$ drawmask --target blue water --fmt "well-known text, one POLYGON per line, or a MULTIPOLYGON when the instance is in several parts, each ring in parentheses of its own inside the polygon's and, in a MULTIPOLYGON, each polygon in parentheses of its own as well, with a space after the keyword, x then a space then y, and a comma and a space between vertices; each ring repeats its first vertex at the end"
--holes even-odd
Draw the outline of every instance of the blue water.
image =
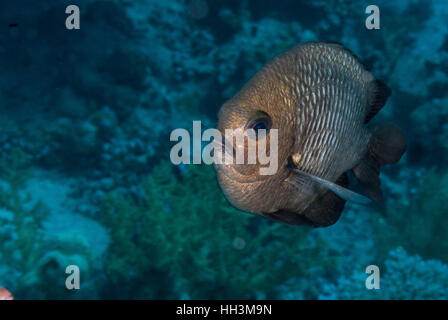
POLYGON ((366 7, 372 3, 364 1, 314 1, 266 0, 229 1, 195 0, 39 1, 0 1, 0 286, 9 289, 16 299, 335 299, 448 299, 448 90, 448 4, 444 1, 376 1, 380 14, 379 29, 366 29, 366 7), (397 165, 383 167, 381 174, 384 201, 368 206, 347 203, 339 221, 326 229, 284 225, 234 209, 221 193, 212 165, 175 165, 170 162, 171 130, 178 128, 192 129, 192 120, 202 120, 203 129, 216 126, 219 107, 232 96, 271 58, 301 42, 327 40, 340 42, 356 54, 368 69, 391 88, 392 95, 372 123, 393 123, 401 127, 407 136, 408 149, 397 165), (66 29, 67 5, 79 6, 79 29, 66 29), (372 264, 378 272, 365 271, 372 264))

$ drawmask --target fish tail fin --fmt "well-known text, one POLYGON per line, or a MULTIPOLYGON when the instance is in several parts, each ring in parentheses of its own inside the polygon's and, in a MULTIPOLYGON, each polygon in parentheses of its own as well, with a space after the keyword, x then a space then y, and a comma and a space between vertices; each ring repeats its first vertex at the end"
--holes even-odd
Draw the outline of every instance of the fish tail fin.
POLYGON ((391 90, 382 81, 375 79, 371 76, 374 79, 369 81, 368 86, 370 94, 369 95, 368 106, 368 110, 365 118, 364 123, 368 123, 382 108, 391 94, 391 90))
POLYGON ((396 126, 391 124, 387 124, 376 127, 373 132, 368 151, 366 155, 357 166, 352 169, 353 172, 362 186, 373 200, 378 201, 382 200, 382 194, 379 177, 380 171, 380 167, 389 164, 393 164, 399 161, 406 149, 406 140, 403 132, 396 126))
POLYGON ((392 124, 385 124, 374 128, 369 150, 376 161, 382 166, 389 164, 394 164, 398 162, 404 153, 406 149, 406 139, 404 134, 402 130, 398 127, 392 124))

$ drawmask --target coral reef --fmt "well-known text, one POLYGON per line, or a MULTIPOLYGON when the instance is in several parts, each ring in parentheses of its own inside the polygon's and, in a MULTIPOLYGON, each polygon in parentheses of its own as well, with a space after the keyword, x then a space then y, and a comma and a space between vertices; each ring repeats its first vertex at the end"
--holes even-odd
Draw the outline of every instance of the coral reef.
POLYGON ((2 264, 0 268, 0 282, 15 292, 15 296, 20 299, 41 298, 93 298, 97 296, 94 285, 96 279, 88 279, 93 263, 93 258, 89 245, 80 234, 66 233, 61 233, 51 236, 45 232, 44 224, 49 214, 48 209, 40 202, 36 202, 26 189, 26 184, 32 174, 26 154, 16 148, 11 153, 8 159, 3 161, 0 166, 1 177, 0 216, 0 240, 2 247, 0 254, 0 260, 2 264), (81 266, 84 274, 88 280, 85 283, 86 290, 78 293, 66 290, 64 286, 56 285, 64 278, 66 265, 75 264, 81 266))
POLYGON ((424 260, 419 255, 409 256, 403 248, 398 248, 391 251, 384 263, 384 269, 381 273, 380 289, 375 289, 367 290, 365 286, 366 275, 363 269, 354 271, 349 277, 344 276, 339 279, 335 285, 331 284, 324 286, 319 299, 384 299, 399 300, 422 299, 448 299, 448 292, 447 288, 448 280, 448 265, 442 263, 436 260, 424 260))
POLYGON ((409 194, 405 201, 396 201, 392 202, 387 205, 384 218, 380 217, 376 220, 374 225, 376 230, 375 235, 380 250, 383 254, 387 251, 397 246, 402 246, 409 252, 413 254, 417 253, 425 258, 441 259, 444 263, 448 262, 448 258, 446 254, 448 251, 448 231, 447 227, 448 217, 448 209, 445 204, 448 194, 448 172, 445 170, 441 172, 432 169, 422 174, 414 184, 414 188, 409 190, 409 194))
POLYGON ((305 278, 317 273, 312 267, 330 268, 331 257, 321 239, 311 237, 307 228, 295 228, 269 222, 265 219, 240 212, 228 206, 224 198, 216 187, 216 179, 210 167, 193 167, 176 174, 171 165, 161 165, 153 169, 154 173, 141 185, 142 200, 136 201, 112 192, 106 199, 102 213, 104 223, 110 230, 111 244, 106 262, 107 275, 113 282, 107 290, 112 295, 129 294, 123 297, 180 298, 202 299, 207 298, 273 298, 278 297, 277 286, 294 277, 305 278), (114 288, 119 288, 120 292, 110 292, 114 288))
POLYGON ((448 6, 442 1, 421 2, 416 0, 376 1, 381 10, 381 30, 364 29, 366 1, 281 1, 253 0, 237 1, 79 0, 82 29, 69 31, 64 28, 65 7, 70 1, 24 0, 20 2, 0 1, 0 20, 6 23, 0 30, 0 170, 0 285, 6 286, 18 298, 282 298, 413 299, 446 298, 446 268, 448 247, 446 198, 448 194, 447 144, 448 29, 446 25, 448 6), (201 166, 171 166, 168 159, 170 144, 169 134, 173 128, 191 128, 191 120, 202 120, 205 127, 214 127, 219 106, 237 92, 264 63, 284 50, 302 41, 337 40, 352 50, 374 74, 392 89, 392 97, 371 124, 392 121, 405 130, 409 149, 400 163, 381 172, 384 202, 367 207, 349 204, 336 225, 320 230, 284 226, 235 210, 222 196, 212 168, 201 166), (80 292, 64 289, 65 268, 69 264, 78 264, 83 272, 80 292), (370 264, 381 266, 383 278, 380 291, 365 290, 365 267, 370 264))
POLYGON ((27 281, 21 282, 18 281, 19 277, 26 277, 34 272, 36 263, 43 253, 41 247, 44 237, 41 228, 42 223, 47 213, 39 203, 35 204, 31 204, 30 196, 21 193, 24 184, 29 176, 29 172, 27 166, 27 158, 25 154, 18 150, 14 150, 11 154, 9 161, 4 160, 1 165, 2 181, 0 196, 1 212, 0 219, 1 223, 0 236, 0 240, 2 244, 2 249, 0 253, 0 259, 3 263, 1 276, 2 282, 7 281, 10 283, 6 283, 10 288, 20 290, 20 286, 28 287, 27 281))

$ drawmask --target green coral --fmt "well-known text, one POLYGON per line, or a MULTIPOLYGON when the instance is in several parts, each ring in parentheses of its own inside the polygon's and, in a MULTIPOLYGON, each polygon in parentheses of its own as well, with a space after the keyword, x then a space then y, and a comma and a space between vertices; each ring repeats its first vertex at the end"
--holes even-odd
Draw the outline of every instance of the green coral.
POLYGON ((3 182, 0 193, 0 204, 4 213, 0 218, 3 224, 10 223, 13 227, 14 234, 1 234, 0 242, 7 244, 1 250, 2 258, 7 258, 10 264, 25 272, 31 269, 35 261, 38 257, 38 253, 36 249, 42 236, 40 230, 43 221, 47 213, 40 203, 31 204, 31 196, 22 192, 24 185, 30 174, 27 157, 23 152, 16 150, 12 153, 10 161, 3 161, 0 166, 3 182), (6 212, 13 213, 10 216, 6 212), (14 246, 8 245, 13 242, 14 246))
MULTIPOLYGON (((0 193, 0 207, 2 211, 0 215, 0 243, 2 243, 2 249, 0 252, 0 261, 5 261, 14 270, 20 274, 26 279, 29 274, 34 270, 35 265, 42 253, 40 246, 44 237, 42 231, 42 223, 48 213, 40 203, 32 203, 30 194, 24 194, 23 189, 26 182, 30 176, 29 164, 26 154, 19 150, 14 150, 8 160, 3 160, 0 167, 2 182, 0 193)), ((26 281, 21 285, 14 286, 16 290, 20 291, 26 287, 26 281)), ((8 279, 0 279, 6 282, 8 279)))
POLYGON ((0 253, 0 285, 7 287, 17 299, 95 298, 96 294, 94 287, 89 280, 89 267, 92 263, 90 252, 87 244, 80 236, 66 233, 51 237, 45 234, 43 226, 49 212, 43 204, 35 200, 26 189, 26 184, 32 174, 27 156, 23 151, 17 149, 0 162, 0 242, 2 246, 0 253), (79 292, 67 290, 64 283, 66 277, 65 268, 73 263, 79 266, 84 274, 83 287, 88 288, 79 292))
POLYGON ((321 240, 311 237, 308 228, 293 227, 271 222, 266 219, 238 211, 228 204, 219 189, 213 169, 205 166, 190 167, 184 174, 177 174, 170 164, 162 164, 141 184, 142 200, 137 200, 124 197, 116 193, 110 193, 103 206, 104 223, 110 230, 111 243, 106 263, 107 275, 112 282, 108 293, 119 297, 158 298, 206 298, 210 299, 233 298, 276 298, 278 286, 290 279, 311 276, 315 266, 327 266, 331 261, 325 246, 321 240), (113 293, 113 288, 119 288, 118 292, 113 293))

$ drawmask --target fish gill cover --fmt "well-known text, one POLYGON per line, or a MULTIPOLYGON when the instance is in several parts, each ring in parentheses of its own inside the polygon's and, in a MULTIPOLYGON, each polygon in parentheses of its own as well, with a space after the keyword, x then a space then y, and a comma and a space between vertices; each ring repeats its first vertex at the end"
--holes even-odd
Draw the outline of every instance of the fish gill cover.
POLYGON ((448 299, 448 271, 448 123, 448 26, 448 6, 445 1, 377 1, 381 16, 379 31, 365 28, 367 1, 236 1, 176 0, 168 1, 120 0, 34 1, 0 1, 0 284, 17 299, 252 299, 448 299), (337 224, 316 230, 308 226, 289 226, 237 210, 227 201, 219 187, 214 169, 206 165, 173 165, 169 160, 171 130, 191 127, 193 120, 201 120, 204 126, 215 127, 220 106, 234 95, 270 59, 301 42, 335 40, 356 54, 367 68, 392 90, 386 105, 375 117, 372 124, 392 122, 404 130, 409 147, 400 162, 381 170, 383 201, 366 207, 348 202, 337 224), (365 268, 373 264, 381 270, 381 290, 367 290, 365 268), (80 29, 66 29, 67 6, 75 4, 80 8, 80 29), (69 269, 82 272, 79 291, 75 282, 64 284, 70 273, 69 269))

